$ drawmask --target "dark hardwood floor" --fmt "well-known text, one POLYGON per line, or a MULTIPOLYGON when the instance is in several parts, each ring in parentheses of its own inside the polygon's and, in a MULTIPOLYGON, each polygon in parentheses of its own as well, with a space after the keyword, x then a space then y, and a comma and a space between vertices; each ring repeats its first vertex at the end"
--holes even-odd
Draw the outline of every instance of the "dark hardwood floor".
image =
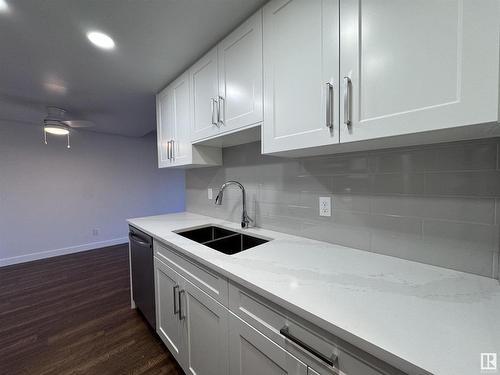
POLYGON ((128 248, 125 244, 101 249, 0 268, 0 374, 28 374, 32 375, 53 374, 161 374, 184 375, 176 362, 139 313, 130 309, 128 248))

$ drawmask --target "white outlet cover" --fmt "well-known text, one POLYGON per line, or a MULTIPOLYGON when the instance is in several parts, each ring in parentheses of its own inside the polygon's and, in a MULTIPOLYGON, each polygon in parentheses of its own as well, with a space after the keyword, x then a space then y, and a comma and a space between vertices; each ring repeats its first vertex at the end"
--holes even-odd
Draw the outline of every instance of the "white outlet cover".
POLYGON ((212 188, 208 188, 207 193, 208 191, 208 199, 211 200, 213 199, 213 192, 212 188))
POLYGON ((331 197, 319 197, 319 215, 321 216, 330 217, 331 215, 331 197))

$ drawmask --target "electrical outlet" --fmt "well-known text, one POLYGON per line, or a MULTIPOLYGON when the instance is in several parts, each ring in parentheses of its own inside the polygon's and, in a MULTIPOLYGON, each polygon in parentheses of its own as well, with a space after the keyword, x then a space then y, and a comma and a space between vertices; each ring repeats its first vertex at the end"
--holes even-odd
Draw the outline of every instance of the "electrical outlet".
POLYGON ((99 234, 99 229, 95 228, 93 229, 92 230, 92 235, 94 236, 98 236, 99 234))
POLYGON ((213 192, 212 188, 208 188, 208 199, 211 200, 213 199, 213 192))
POLYGON ((319 215, 321 216, 330 217, 331 215, 331 198, 329 197, 319 197, 319 215))

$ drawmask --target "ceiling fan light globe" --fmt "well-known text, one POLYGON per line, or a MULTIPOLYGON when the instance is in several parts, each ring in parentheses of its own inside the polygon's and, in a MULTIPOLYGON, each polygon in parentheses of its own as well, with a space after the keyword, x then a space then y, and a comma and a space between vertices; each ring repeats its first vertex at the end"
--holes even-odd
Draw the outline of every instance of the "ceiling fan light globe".
POLYGON ((48 133, 55 135, 65 135, 69 134, 69 130, 66 126, 60 125, 46 125, 44 126, 44 130, 47 134, 48 133))

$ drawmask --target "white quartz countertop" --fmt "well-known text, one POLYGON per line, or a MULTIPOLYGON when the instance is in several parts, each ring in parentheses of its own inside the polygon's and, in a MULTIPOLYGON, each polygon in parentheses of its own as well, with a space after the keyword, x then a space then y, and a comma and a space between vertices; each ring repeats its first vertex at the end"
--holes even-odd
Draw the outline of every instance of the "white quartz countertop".
POLYGON ((245 233, 272 238, 270 242, 234 255, 226 255, 174 233, 182 229, 212 224, 240 230, 239 224, 185 212, 127 220, 130 224, 231 279, 269 299, 322 328, 383 360, 397 366, 402 361, 435 374, 458 375, 481 374, 481 353, 496 353, 500 361, 500 285, 497 280, 376 254, 318 241, 257 228, 246 229, 245 233))

